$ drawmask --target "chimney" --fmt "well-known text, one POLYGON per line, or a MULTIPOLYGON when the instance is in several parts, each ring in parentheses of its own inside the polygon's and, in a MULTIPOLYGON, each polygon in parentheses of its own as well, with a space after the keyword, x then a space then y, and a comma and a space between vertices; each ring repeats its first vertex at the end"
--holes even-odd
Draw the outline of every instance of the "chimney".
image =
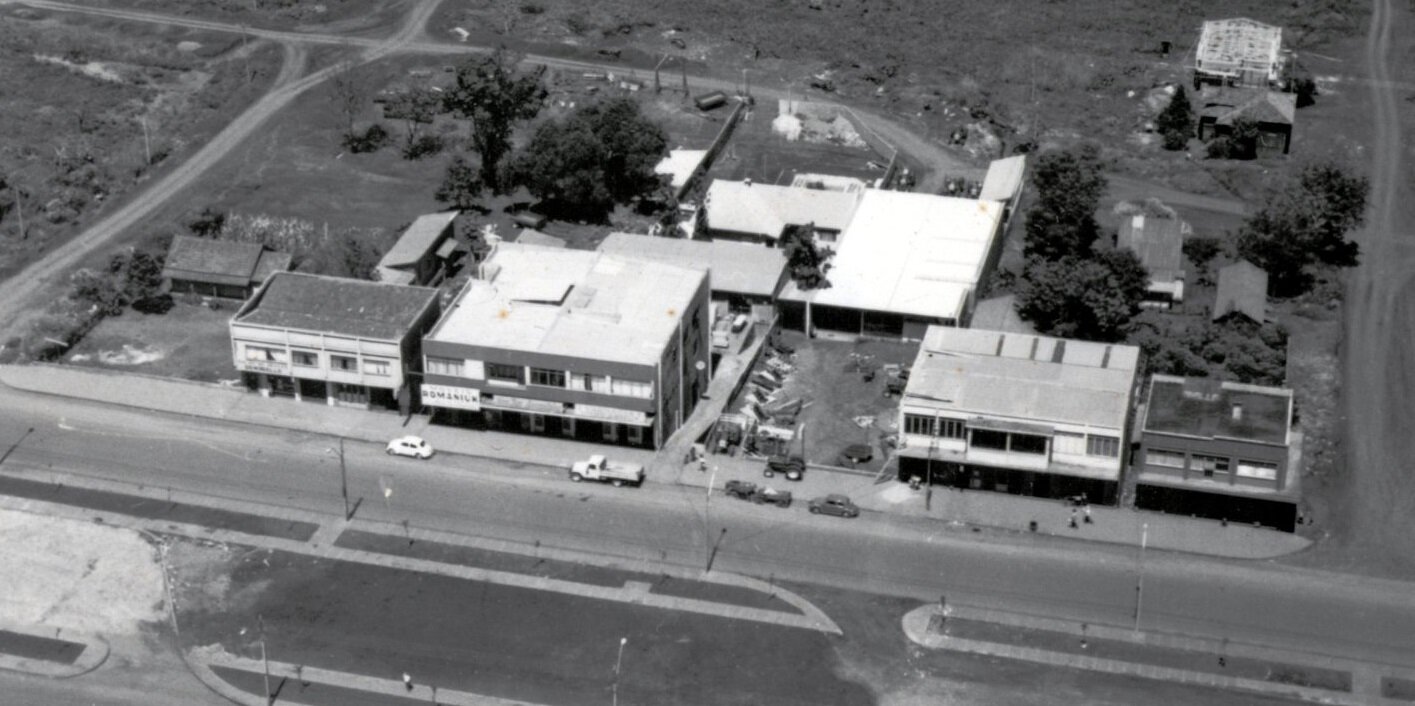
POLYGON ((1232 420, 1236 422, 1242 420, 1243 416, 1243 407, 1241 403, 1234 403, 1232 407, 1232 420))

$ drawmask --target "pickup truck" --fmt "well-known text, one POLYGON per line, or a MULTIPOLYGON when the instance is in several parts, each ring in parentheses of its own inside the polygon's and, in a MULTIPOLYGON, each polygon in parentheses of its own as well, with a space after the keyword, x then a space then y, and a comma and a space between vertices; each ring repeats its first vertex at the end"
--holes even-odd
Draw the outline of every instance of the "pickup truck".
POLYGON ((611 462, 603 454, 597 454, 584 461, 576 462, 570 470, 570 479, 575 482, 590 480, 610 483, 618 488, 625 485, 638 486, 643 482, 645 473, 642 465, 625 463, 611 462))
POLYGON ((769 503, 785 508, 790 506, 792 502, 792 494, 788 491, 780 491, 767 487, 760 487, 750 482, 735 480, 728 480, 724 487, 724 491, 727 495, 759 504, 769 503))

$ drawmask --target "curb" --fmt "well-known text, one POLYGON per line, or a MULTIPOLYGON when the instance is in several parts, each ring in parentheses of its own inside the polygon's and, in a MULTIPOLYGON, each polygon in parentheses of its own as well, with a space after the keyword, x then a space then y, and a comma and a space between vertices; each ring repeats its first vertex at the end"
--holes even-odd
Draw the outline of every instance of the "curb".
POLYGON ((14 633, 46 639, 56 639, 84 645, 84 649, 73 663, 67 664, 48 660, 27 658, 0 653, 0 669, 32 674, 60 679, 74 678, 92 672, 107 661, 110 651, 108 643, 99 636, 75 630, 69 630, 41 625, 21 625, 0 623, 0 629, 14 633))

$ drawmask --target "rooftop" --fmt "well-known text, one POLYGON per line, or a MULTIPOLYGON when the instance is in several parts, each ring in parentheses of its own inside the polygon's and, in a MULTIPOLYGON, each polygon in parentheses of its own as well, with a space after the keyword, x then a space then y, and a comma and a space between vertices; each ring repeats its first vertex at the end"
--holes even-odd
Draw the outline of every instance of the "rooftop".
POLYGON ((672 188, 679 188, 685 185, 690 177, 701 165, 707 154, 707 150, 674 149, 655 166, 654 173, 669 176, 672 188))
POLYGON ((1268 273, 1245 259, 1219 269, 1215 302, 1212 312, 1212 319, 1216 320, 1233 313, 1242 313, 1254 321, 1261 323, 1266 319, 1268 273))
POLYGON ((706 271, 589 251, 562 249, 502 242, 483 266, 484 279, 471 279, 427 338, 433 340, 502 349, 644 365, 658 364, 666 344, 707 275, 706 271))
POLYGON ((774 297, 781 284, 786 263, 783 251, 755 244, 726 241, 709 241, 659 237, 626 233, 611 233, 599 246, 600 252, 627 257, 636 257, 672 265, 697 268, 706 267, 710 270, 710 286, 712 290, 754 296, 774 297))
POLYGON ((559 238, 555 237, 534 229, 525 228, 520 231, 514 242, 521 244, 536 245, 547 247, 560 248, 566 247, 566 242, 559 238))
POLYGON ((1118 234, 1118 247, 1129 249, 1137 254, 1155 282, 1167 282, 1182 278, 1184 267, 1182 246, 1186 237, 1193 234, 1189 224, 1178 217, 1173 210, 1155 201, 1144 206, 1125 203, 1117 204, 1116 211, 1121 218, 1118 234))
POLYGON ((436 247, 443 233, 459 215, 459 211, 451 211, 422 215, 413 221, 378 263, 379 268, 396 268, 414 265, 436 247))
POLYGON ((435 289, 291 272, 278 272, 266 284, 238 313, 232 322, 279 328, 328 333, 377 340, 401 340, 414 324, 417 318, 438 297, 435 289))
POLYGON ((1044 423, 1059 423, 1115 430, 1124 429, 1140 351, 1135 347, 975 329, 931 326, 924 337, 903 396, 905 401, 971 414, 1044 423))
POLYGON ((1008 202, 1019 194, 1023 186, 1026 162, 1024 154, 992 161, 987 170, 979 194, 979 199, 984 200, 1008 202))
POLYGON ((1202 378, 1186 378, 1156 374, 1152 379, 1144 430, 1208 438, 1228 438, 1286 445, 1288 439, 1293 398, 1290 390, 1202 378))
POLYGON ((1199 43, 1196 49, 1196 68, 1210 73, 1233 74, 1245 69, 1266 72, 1272 75, 1281 50, 1281 28, 1246 18, 1205 21, 1199 43))
POLYGON ((194 277, 207 281, 244 287, 257 280, 255 274, 262 254, 266 249, 261 244, 226 241, 181 235, 174 236, 165 261, 163 276, 190 279, 194 277))
POLYGON ((997 202, 915 193, 867 189, 853 220, 839 238, 839 250, 829 262, 832 266, 827 275, 832 287, 802 292, 789 282, 781 296, 785 299, 872 311, 884 311, 917 316, 959 319, 963 314, 969 295, 977 285, 999 229, 1004 205, 997 202))
POLYGON ((708 226, 712 229, 754 234, 773 239, 779 238, 786 225, 803 225, 811 222, 819 229, 843 231, 850 222, 861 200, 859 192, 730 181, 714 180, 708 188, 704 201, 708 226))
POLYGON ((1219 125, 1231 125, 1236 119, 1243 117, 1262 123, 1294 124, 1296 115, 1296 95, 1259 88, 1208 87, 1198 96, 1199 116, 1213 118, 1219 125))

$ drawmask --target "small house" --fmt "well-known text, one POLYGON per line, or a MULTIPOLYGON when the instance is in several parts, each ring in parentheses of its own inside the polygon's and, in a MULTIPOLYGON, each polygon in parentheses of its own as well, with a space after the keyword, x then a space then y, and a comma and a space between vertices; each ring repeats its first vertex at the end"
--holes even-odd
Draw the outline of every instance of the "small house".
POLYGON ((1192 229, 1188 223, 1179 218, 1175 211, 1157 200, 1151 199, 1142 204, 1119 203, 1115 210, 1121 219, 1117 236, 1117 247, 1134 251, 1151 276, 1144 304, 1146 307, 1167 309, 1184 300, 1185 276, 1182 246, 1185 239, 1192 236, 1192 229))
POLYGON ((393 284, 421 286, 436 286, 446 276, 451 265, 460 253, 457 242, 453 237, 453 224, 460 212, 456 210, 420 216, 401 234, 398 240, 379 262, 375 270, 378 281, 393 284))
POLYGON ((1257 134, 1254 150, 1257 157, 1269 157, 1289 154, 1296 111, 1296 95, 1261 89, 1223 88, 1210 88, 1201 92, 1198 98, 1198 136, 1202 141, 1235 134, 1235 124, 1242 119, 1256 124, 1257 134))
POLYGON ((272 274, 290 269, 291 254, 277 252, 260 244, 235 242, 178 235, 173 238, 161 276, 169 282, 170 292, 243 300, 247 298, 272 274))
POLYGON ((1218 321, 1230 316, 1237 315, 1246 317, 1252 321, 1261 324, 1267 319, 1267 298, 1268 274, 1262 269, 1247 260, 1242 260, 1219 269, 1216 298, 1212 313, 1211 320, 1218 321))

